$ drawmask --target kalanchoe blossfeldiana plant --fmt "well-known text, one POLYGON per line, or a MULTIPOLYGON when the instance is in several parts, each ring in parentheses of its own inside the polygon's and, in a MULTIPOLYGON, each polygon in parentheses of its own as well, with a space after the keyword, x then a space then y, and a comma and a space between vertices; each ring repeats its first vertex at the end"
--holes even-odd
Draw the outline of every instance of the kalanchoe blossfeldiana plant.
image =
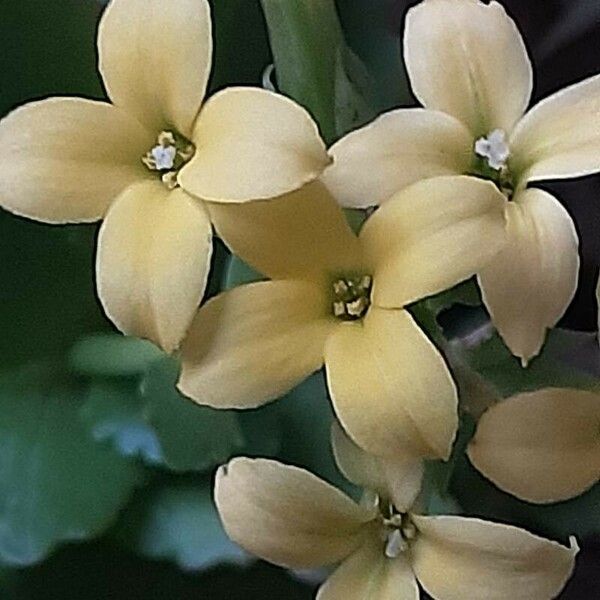
POLYGON ((432 183, 425 181, 403 191, 368 219, 357 236, 350 229, 341 208, 318 181, 282 198, 239 205, 211 204, 210 211, 216 230, 232 252, 272 280, 243 285, 212 298, 199 311, 182 346, 182 373, 177 387, 188 397, 216 408, 253 408, 280 397, 325 364, 329 392, 340 421, 358 443, 375 454, 405 453, 447 459, 457 427, 457 398, 455 385, 442 357, 404 307, 413 302, 447 288, 472 275, 501 248, 505 241, 504 198, 492 183, 468 177, 451 177, 432 183))
POLYGON ((211 19, 208 0, 112 0, 101 19, 98 36, 99 69, 111 103, 75 98, 55 97, 21 106, 0 122, 0 145, 5 153, 0 165, 0 205, 13 213, 49 223, 89 222, 104 219, 98 240, 97 279, 99 297, 109 318, 124 332, 150 339, 169 352, 178 346, 197 308, 206 284, 212 245, 210 219, 202 201, 237 202, 275 196, 297 188, 318 176, 329 160, 315 123, 304 109, 282 96, 255 88, 227 88, 204 102, 212 55, 211 19))
POLYGON ((217 472, 215 484, 215 501, 224 527, 231 539, 250 552, 268 561, 288 568, 303 569, 341 563, 318 591, 317 600, 419 600, 419 585, 436 600, 549 600, 558 594, 572 573, 577 547, 573 539, 569 548, 512 526, 458 516, 425 516, 419 508, 420 477, 414 469, 404 473, 405 465, 368 456, 346 438, 335 450, 342 470, 360 485, 371 482, 377 487, 366 491, 359 505, 334 487, 303 469, 264 459, 236 458, 217 472))
POLYGON ((467 454, 475 467, 500 488, 524 500, 537 503, 548 503, 569 499, 582 493, 600 480, 600 394, 588 391, 564 388, 545 388, 534 392, 519 394, 498 403, 487 410, 480 419, 476 433, 468 448, 467 454))
POLYGON ((578 272, 578 238, 569 214, 551 194, 527 184, 541 180, 576 177, 600 171, 600 76, 596 76, 562 90, 525 112, 530 100, 533 85, 532 66, 517 27, 498 2, 484 3, 479 0, 424 0, 408 12, 404 37, 404 57, 413 92, 425 108, 403 109, 389 112, 361 130, 351 133, 332 147, 334 165, 323 175, 328 186, 344 205, 358 207, 385 202, 398 190, 418 180, 454 173, 467 174, 492 180, 510 201, 505 205, 509 240, 504 250, 478 274, 483 299, 498 330, 509 349, 525 363, 540 352, 547 328, 554 326, 570 302, 576 288, 578 272))

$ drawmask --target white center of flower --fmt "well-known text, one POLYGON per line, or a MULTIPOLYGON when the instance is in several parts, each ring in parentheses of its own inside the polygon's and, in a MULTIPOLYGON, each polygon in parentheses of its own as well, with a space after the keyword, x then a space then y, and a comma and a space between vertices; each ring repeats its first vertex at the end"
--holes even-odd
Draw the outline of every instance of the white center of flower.
POLYGON ((159 133, 157 140, 157 144, 153 147, 142 157, 142 161, 149 170, 159 172, 163 182, 170 190, 177 186, 177 171, 191 159, 195 151, 194 145, 175 131, 166 130, 159 133))
POLYGON ((163 146, 159 145, 156 146, 150 151, 155 163, 157 170, 169 170, 173 168, 177 151, 174 145, 163 146))
POLYGON ((505 167, 510 154, 510 150, 506 140, 506 135, 504 131, 500 129, 496 129, 487 136, 479 138, 475 143, 475 153, 479 156, 486 159, 490 167, 495 170, 499 171, 505 167))

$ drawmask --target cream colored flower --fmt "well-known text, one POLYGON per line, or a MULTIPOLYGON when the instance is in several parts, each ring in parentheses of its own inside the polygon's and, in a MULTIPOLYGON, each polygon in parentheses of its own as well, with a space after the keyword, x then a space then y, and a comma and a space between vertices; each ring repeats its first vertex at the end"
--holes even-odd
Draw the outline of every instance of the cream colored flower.
POLYGON ((219 408, 253 408, 280 397, 325 363, 330 395, 340 420, 359 444, 377 454, 404 452, 434 457, 448 457, 457 424, 455 386, 442 357, 403 306, 452 286, 477 271, 504 243, 503 197, 493 184, 468 177, 450 177, 434 183, 422 182, 404 191, 370 217, 357 237, 349 228, 341 209, 320 183, 314 183, 283 198, 238 205, 211 204, 210 213, 218 233, 234 253, 272 280, 244 285, 213 298, 201 308, 182 347, 182 374, 178 385, 181 391, 200 403, 219 408))
MULTIPOLYGON (((222 522, 231 539, 255 555, 284 567, 302 569, 341 563, 318 591, 316 600, 419 600, 419 585, 436 600, 548 600, 557 596, 572 572, 577 548, 575 543, 569 548, 512 526, 457 516, 423 516, 411 505, 397 506, 392 495, 380 489, 367 491, 360 505, 331 485, 302 469, 263 459, 236 458, 218 471, 215 484, 215 499, 222 522)), ((388 489, 407 487, 402 499, 416 498, 421 480, 411 475, 403 479, 403 466, 395 466, 392 462, 359 455, 364 453, 346 439, 341 453, 351 450, 344 460, 353 464, 351 470, 359 476, 355 481, 360 484, 372 477, 372 470, 364 471, 365 465, 390 476, 388 489)))
POLYGON ((358 207, 385 202, 397 191, 420 179, 452 174, 471 174, 493 180, 512 201, 506 205, 509 243, 479 275, 483 299, 501 336, 513 353, 525 363, 540 352, 547 328, 555 325, 575 293, 578 271, 578 238, 570 216, 556 199, 541 189, 527 187, 529 183, 549 179, 577 177, 600 171, 600 76, 593 77, 550 96, 525 113, 532 91, 532 68, 522 39, 515 25, 498 2, 486 4, 477 0, 424 0, 408 12, 404 40, 404 56, 413 91, 425 108, 401 109, 387 113, 368 126, 343 138, 331 149, 335 163, 324 175, 327 185, 343 204, 358 207))
POLYGON ((574 389, 548 388, 529 393, 518 394, 491 407, 480 419, 476 434, 468 447, 468 455, 474 466, 500 488, 520 498, 531 502, 546 503, 561 501, 579 495, 600 480, 600 395, 592 392, 574 389))
POLYGON ((104 218, 98 241, 97 271, 98 293, 108 316, 124 332, 149 338, 167 350, 173 350, 182 338, 202 296, 209 268, 211 249, 211 225, 204 204, 193 196, 214 201, 242 201, 275 196, 296 188, 318 176, 329 160, 311 116, 290 100, 262 89, 228 88, 204 102, 212 55, 211 19, 207 0, 112 0, 102 17, 98 33, 99 67, 111 104, 79 98, 52 98, 20 107, 0 122, 0 146, 4 152, 0 167, 0 205, 16 214, 51 223, 88 222, 104 218))

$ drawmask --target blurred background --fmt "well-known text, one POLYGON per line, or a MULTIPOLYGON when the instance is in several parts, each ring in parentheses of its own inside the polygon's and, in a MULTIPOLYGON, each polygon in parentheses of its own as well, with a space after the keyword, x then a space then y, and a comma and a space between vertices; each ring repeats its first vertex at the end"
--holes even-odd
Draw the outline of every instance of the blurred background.
MULTIPOLYGON (((0 598, 23 600, 204 598, 229 600, 263 598, 310 599, 320 574, 292 574, 252 560, 225 538, 210 500, 213 469, 235 454, 274 456, 307 467, 343 487, 327 445, 331 414, 319 373, 274 405, 248 413, 218 412, 192 405, 174 391, 178 365, 147 343, 119 336, 103 315, 95 296, 93 274, 96 225, 53 227, 18 218, 0 210, 0 598)), ((96 67, 95 31, 104 4, 96 0, 0 0, 0 116, 26 101, 56 94, 104 98, 96 67)), ((535 99, 600 71, 600 3, 593 0, 505 0, 524 36, 535 64, 535 99)), ((400 56, 400 34, 408 2, 401 0, 337 0, 344 42, 353 53, 361 100, 356 120, 340 126, 346 130, 388 108, 412 104, 400 56)), ((452 490, 466 512, 499 514, 503 519, 560 537, 576 516, 584 541, 576 576, 560 598, 567 600, 600 598, 600 540, 600 494, 597 490, 534 517, 528 507, 506 498, 475 475, 458 470, 461 482, 469 481, 470 490, 452 490)), ((213 0, 215 59, 211 90, 234 84, 261 85, 264 70, 273 60, 260 0, 213 0)), ((600 260, 600 178, 592 177, 573 182, 548 184, 573 215, 581 237, 582 266, 580 288, 562 323, 565 328, 590 332, 598 329, 595 288, 600 260)), ((257 277, 219 245, 215 253, 209 294, 257 277)))

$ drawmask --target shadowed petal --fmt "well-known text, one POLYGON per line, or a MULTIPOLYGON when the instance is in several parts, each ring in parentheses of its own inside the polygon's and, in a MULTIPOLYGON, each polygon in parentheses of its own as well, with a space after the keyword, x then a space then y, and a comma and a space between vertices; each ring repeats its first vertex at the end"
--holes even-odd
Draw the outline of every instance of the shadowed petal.
POLYGON ((531 534, 524 530, 512 526, 494 523, 471 518, 443 516, 435 517, 412 516, 419 533, 412 549, 412 566, 419 582, 431 596, 445 600, 548 600, 556 597, 572 573, 577 547, 568 548, 557 543, 531 534))
POLYGON ((98 295, 108 316, 119 329, 125 333, 149 339, 170 353, 177 347, 184 336, 202 298, 209 272, 212 249, 210 220, 203 206, 180 189, 169 191, 159 182, 150 182, 131 186, 111 207, 101 228, 98 240, 97 271, 98 295))
POLYGON ((273 563, 292 568, 312 568, 336 562, 344 558, 360 545, 369 530, 366 524, 374 518, 373 512, 356 504, 342 492, 303 469, 264 459, 235 458, 217 472, 215 484, 215 502, 225 529, 230 538, 250 552, 273 563))
POLYGON ((473 140, 496 129, 501 129, 509 133, 528 105, 533 85, 532 67, 522 38, 514 22, 498 2, 484 3, 477 0, 424 0, 407 13, 404 41, 405 61, 414 93, 425 107, 447 112, 465 123, 473 133, 473 140))
POLYGON ((253 408, 280 397, 322 366, 324 342, 336 323, 327 316, 326 297, 316 285, 304 281, 278 280, 244 285, 221 294, 210 300, 202 307, 195 318, 182 348, 182 371, 178 386, 182 392, 199 403, 219 408, 253 408))
POLYGON ((524 500, 542 503, 555 502, 577 496, 600 480, 600 395, 582 390, 548 388, 514 396, 490 408, 479 421, 477 431, 469 446, 468 455, 475 467, 502 489, 524 500))
POLYGON ((149 176, 140 160, 153 138, 138 122, 123 111, 106 103, 76 98, 52 98, 30 103, 15 110, 0 122, 0 144, 4 157, 0 164, 0 206, 16 214, 51 223, 82 222, 94 221, 103 217, 111 202, 128 186, 149 176))

